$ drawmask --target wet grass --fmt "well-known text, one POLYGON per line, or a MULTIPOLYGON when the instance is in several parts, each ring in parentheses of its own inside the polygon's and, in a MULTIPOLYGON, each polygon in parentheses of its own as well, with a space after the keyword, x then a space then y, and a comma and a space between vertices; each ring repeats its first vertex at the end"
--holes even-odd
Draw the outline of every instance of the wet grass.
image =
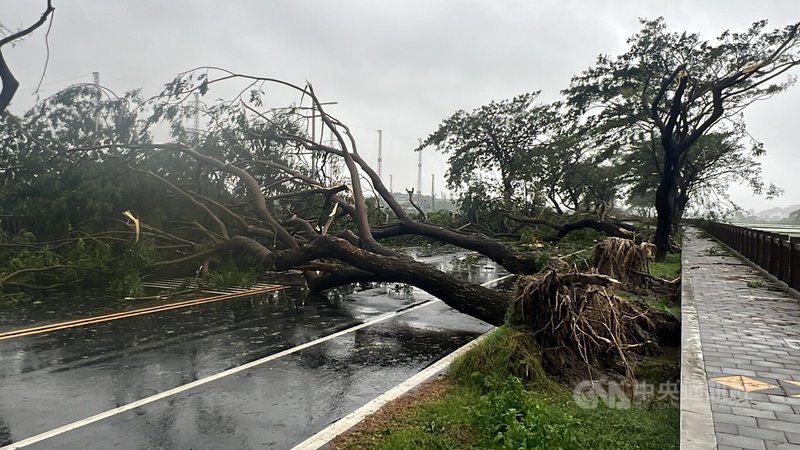
POLYGON ((668 253, 664 261, 660 262, 654 262, 650 264, 650 273, 655 276, 671 280, 681 276, 681 253, 668 253))
POLYGON ((414 404, 390 421, 367 433, 356 433, 336 447, 351 449, 566 449, 677 449, 679 445, 679 413, 674 405, 661 403, 618 409, 601 406, 591 409, 582 408, 573 400, 572 388, 559 385, 546 377, 538 363, 538 354, 527 346, 530 335, 502 327, 451 366, 445 394, 432 400, 414 404), (522 346, 527 349, 527 353, 515 352, 522 346))
POLYGON ((620 290, 616 290, 614 294, 630 302, 637 303, 643 303, 651 308, 665 312, 680 320, 681 318, 680 304, 672 301, 669 298, 666 294, 661 294, 651 293, 647 295, 639 295, 641 294, 620 290))

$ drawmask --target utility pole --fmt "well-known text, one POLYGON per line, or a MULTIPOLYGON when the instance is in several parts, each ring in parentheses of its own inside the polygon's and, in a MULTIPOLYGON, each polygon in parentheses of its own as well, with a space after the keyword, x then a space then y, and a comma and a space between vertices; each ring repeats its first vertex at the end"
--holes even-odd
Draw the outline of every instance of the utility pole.
POLYGON ((380 130, 377 130, 378 138, 378 151, 377 168, 378 176, 382 181, 382 130, 378 129, 380 130))
POLYGON ((100 76, 99 72, 92 72, 93 77, 93 81, 95 88, 95 103, 96 111, 94 119, 96 128, 95 131, 99 130, 100 124, 100 110, 99 110, 101 98, 102 97, 100 85, 100 76))
POLYGON ((431 174, 431 211, 435 211, 435 191, 434 184, 435 178, 434 174, 431 174))
POLYGON ((418 141, 420 149, 419 148, 418 155, 417 180, 417 204, 421 205, 422 180, 422 148, 421 150, 422 143, 422 139, 419 137, 418 141))
POLYGON ((393 193, 393 175, 391 174, 388 176, 390 177, 389 182, 389 187, 390 193, 394 194, 393 193))

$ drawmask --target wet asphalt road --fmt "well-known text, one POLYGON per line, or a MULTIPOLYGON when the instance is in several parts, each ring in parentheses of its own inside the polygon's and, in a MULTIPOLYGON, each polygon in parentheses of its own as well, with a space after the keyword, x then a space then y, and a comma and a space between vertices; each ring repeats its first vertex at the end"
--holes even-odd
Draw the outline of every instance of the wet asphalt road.
MULTIPOLYGON (((162 312, 49 333, 0 341, 0 445, 9 444, 323 337, 394 311, 428 301, 426 306, 214 381, 50 438, 26 448, 289 448, 489 329, 486 324, 457 313, 419 290, 408 296, 383 287, 311 301, 300 301, 296 292, 230 300, 203 306, 162 312)), ((492 265, 481 264, 464 271, 462 276, 481 282, 501 276, 492 265)))

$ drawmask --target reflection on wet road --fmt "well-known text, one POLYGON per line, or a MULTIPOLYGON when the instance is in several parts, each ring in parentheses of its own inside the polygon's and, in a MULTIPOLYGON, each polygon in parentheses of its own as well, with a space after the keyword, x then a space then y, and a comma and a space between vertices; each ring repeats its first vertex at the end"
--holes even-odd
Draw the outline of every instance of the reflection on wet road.
MULTIPOLYGON (((301 296, 291 290, 277 296, 238 299, 194 308, 170 311, 0 342, 0 445, 15 442, 82 419, 323 337, 396 310, 431 299, 426 293, 396 294, 392 285, 309 302, 297 301, 301 296)), ((380 323, 348 333, 288 355, 34 444, 31 448, 285 448, 308 437, 488 329, 485 324, 452 311, 439 301, 380 323)), ((497 270, 473 270, 476 279, 497 277, 497 270)))

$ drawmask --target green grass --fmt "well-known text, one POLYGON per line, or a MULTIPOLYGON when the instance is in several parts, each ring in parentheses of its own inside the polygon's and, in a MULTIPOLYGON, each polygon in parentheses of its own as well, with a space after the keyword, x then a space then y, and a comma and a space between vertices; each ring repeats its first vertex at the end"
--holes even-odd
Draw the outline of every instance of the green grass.
POLYGON ((664 294, 658 294, 652 293, 648 295, 639 295, 639 294, 621 290, 616 290, 614 294, 634 304, 643 303, 651 308, 665 312, 670 314, 680 321, 681 317, 680 305, 673 302, 664 294))
POLYGON ((650 273, 655 276, 671 280, 680 276, 681 274, 681 253, 668 253, 664 261, 651 263, 650 268, 650 273))
POLYGON ((627 409, 611 409, 603 406, 593 409, 583 409, 573 401, 571 389, 557 384, 546 378, 537 362, 536 351, 529 351, 521 356, 509 350, 525 344, 531 336, 504 327, 499 330, 456 362, 449 373, 447 393, 441 398, 412 406, 398 418, 372 433, 359 435, 344 444, 343 448, 362 449, 600 449, 642 449, 665 450, 679 447, 679 414, 675 405, 655 404, 648 406, 634 406, 627 409), (528 382, 511 373, 527 374, 528 382))

